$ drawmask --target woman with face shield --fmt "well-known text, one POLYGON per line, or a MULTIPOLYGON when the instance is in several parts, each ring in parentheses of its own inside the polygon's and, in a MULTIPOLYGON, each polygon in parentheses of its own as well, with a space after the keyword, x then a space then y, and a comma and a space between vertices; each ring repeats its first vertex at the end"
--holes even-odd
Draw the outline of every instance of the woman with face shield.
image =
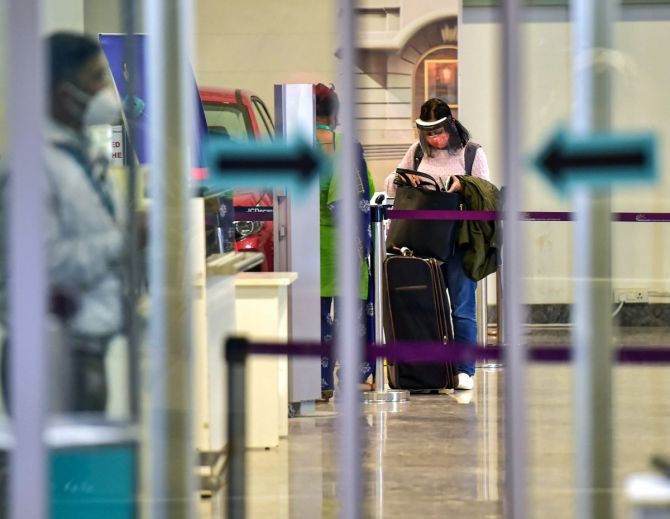
MULTIPOLYGON (((472 143, 468 146, 470 135, 468 131, 459 121, 454 118, 448 104, 441 99, 431 98, 422 105, 419 118, 415 122, 420 139, 409 148, 398 167, 422 172, 434 178, 439 186, 449 192, 459 192, 463 189, 458 175, 469 175, 490 181, 489 171, 486 157, 482 148, 472 143), (473 158, 466 153, 466 149, 475 151, 473 158)), ((451 301, 452 318, 454 325, 455 341, 461 343, 477 343, 476 303, 475 298, 476 283, 465 274, 463 267, 463 250, 457 247, 452 259, 442 265, 442 270, 451 301)), ((474 384, 473 378, 475 371, 474 362, 457 364, 458 378, 458 389, 472 389, 474 384)), ((395 172, 386 178, 385 189, 389 196, 395 196, 395 172)), ((414 185, 418 184, 419 178, 411 175, 410 180, 414 185)))

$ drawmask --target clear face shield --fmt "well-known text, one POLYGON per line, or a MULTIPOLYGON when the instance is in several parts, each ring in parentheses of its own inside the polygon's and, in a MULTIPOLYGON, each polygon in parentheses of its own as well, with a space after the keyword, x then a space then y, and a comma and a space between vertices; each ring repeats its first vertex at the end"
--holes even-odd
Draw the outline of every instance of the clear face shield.
POLYGON ((419 131, 419 139, 422 145, 422 146, 429 145, 436 149, 446 149, 449 141, 450 135, 448 130, 448 126, 450 123, 450 119, 448 117, 444 117, 435 121, 424 121, 421 119, 415 119, 416 126, 419 131))

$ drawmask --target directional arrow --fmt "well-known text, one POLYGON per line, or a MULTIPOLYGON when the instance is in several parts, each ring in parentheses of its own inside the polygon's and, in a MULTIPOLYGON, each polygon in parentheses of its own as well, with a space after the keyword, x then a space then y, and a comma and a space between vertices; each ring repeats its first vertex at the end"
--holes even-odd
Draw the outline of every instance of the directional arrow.
POLYGON ((562 191, 574 185, 583 184, 598 186, 608 186, 612 184, 629 182, 640 183, 655 181, 657 171, 656 137, 651 133, 637 134, 608 133, 573 136, 567 134, 564 129, 559 129, 552 137, 536 157, 535 165, 555 187, 562 191))
POLYGON ((290 144, 281 142, 235 143, 225 139, 212 138, 208 144, 209 162, 209 173, 203 181, 204 187, 214 191, 226 188, 250 187, 254 188, 276 185, 291 185, 299 188, 305 186, 318 177, 321 170, 330 160, 318 149, 300 141, 290 144))

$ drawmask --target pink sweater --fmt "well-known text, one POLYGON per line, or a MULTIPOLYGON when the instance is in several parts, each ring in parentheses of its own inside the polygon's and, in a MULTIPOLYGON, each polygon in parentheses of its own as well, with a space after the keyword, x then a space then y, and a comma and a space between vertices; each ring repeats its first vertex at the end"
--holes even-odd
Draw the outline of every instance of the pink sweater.
MULTIPOLYGON (((439 185, 443 185, 440 178, 447 184, 448 177, 452 175, 461 175, 465 174, 465 167, 464 148, 462 148, 454 155, 450 155, 447 150, 433 150, 433 157, 424 156, 417 170, 430 175, 437 180, 439 185)), ((481 147, 477 149, 472 168, 472 175, 478 177, 485 179, 490 181, 489 169, 485 153, 481 147)), ((414 151, 419 144, 418 141, 410 147, 397 167, 407 169, 413 169, 413 163, 414 151)), ((394 196, 396 191, 396 187, 393 183, 395 172, 393 172, 385 179, 385 191, 390 196, 394 196)))

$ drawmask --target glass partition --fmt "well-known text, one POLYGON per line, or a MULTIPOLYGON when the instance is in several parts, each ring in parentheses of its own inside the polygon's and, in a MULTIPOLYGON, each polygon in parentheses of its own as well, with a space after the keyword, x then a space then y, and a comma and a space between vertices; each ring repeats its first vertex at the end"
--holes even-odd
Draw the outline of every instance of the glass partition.
POLYGON ((14 439, 14 456, 10 467, 3 456, 2 480, 3 492, 12 480, 12 516, 80 517, 111 513, 116 517, 136 517, 139 509, 139 444, 138 381, 139 345, 145 333, 136 307, 138 298, 147 292, 145 278, 131 273, 131 257, 143 252, 130 239, 130 228, 138 228, 128 204, 130 196, 129 154, 122 129, 122 109, 107 59, 99 43, 97 31, 102 9, 108 8, 107 31, 118 32, 124 30, 118 6, 89 2, 32 2, 9 8, 3 3, 2 97, 3 217, 3 311, 2 330, 11 330, 10 341, 3 340, 2 383, 5 406, 12 402, 9 421, 14 439), (30 216, 23 214, 20 225, 8 215, 34 204, 41 209, 30 216), (17 165, 32 155, 40 161, 39 167, 17 165), (25 76, 21 87, 7 88, 8 79, 25 76), (30 114, 29 106, 44 107, 43 114, 30 114), (25 188, 23 178, 31 178, 33 193, 25 188), (8 107, 13 119, 6 124, 4 114, 8 107), (43 71, 35 54, 43 51, 43 71), (37 20, 44 21, 37 31, 30 27, 37 20), (43 304, 28 299, 46 295, 43 304))
MULTIPOLYGON (((664 98, 670 79, 664 60, 670 12, 668 2, 620 1, 609 42, 576 52, 573 37, 581 28, 567 2, 531 1, 520 6, 519 54, 503 59, 500 2, 380 0, 301 2, 177 2, 171 11, 161 1, 25 1, 22 9, 0 0, 0 189, 0 277, 0 517, 10 517, 10 488, 15 517, 211 517, 236 516, 334 517, 341 513, 370 517, 585 517, 598 506, 605 517, 628 517, 640 508, 653 456, 667 456, 668 400, 667 336, 669 316, 667 165, 670 107, 664 98), (578 190, 538 171, 538 156, 554 141, 578 158, 547 153, 549 166, 570 171, 592 160, 621 165, 617 154, 642 132, 657 154, 657 175, 652 184, 642 174, 603 189, 578 190), (596 159, 579 155, 603 143, 575 130, 588 126, 591 109, 605 106, 609 95, 610 108, 593 119, 614 131, 596 159), (510 221, 499 218, 511 198, 505 182, 518 179, 520 246, 509 247, 510 221), (509 293, 521 294, 521 339, 508 333, 509 293), (39 54, 31 26, 43 14, 44 76, 29 68, 39 54), (520 64, 519 90, 504 98, 505 64, 520 64), (586 92, 586 70, 608 77, 611 85, 586 92), (26 126, 16 108, 37 121, 38 90, 46 93, 40 122, 26 126), (503 282, 506 272, 522 265, 514 290, 503 282), (528 347, 528 359, 512 369, 513 355, 528 347), (514 149, 508 130, 520 129, 520 151, 514 149), (343 70, 352 44, 356 52, 353 70, 343 70), (516 94, 520 112, 509 114, 505 104, 516 94), (514 372, 524 384, 522 395, 512 391, 514 372), (346 320, 350 343, 337 350, 346 320), (504 171, 519 151, 518 171, 504 171), (341 40, 354 26, 357 37, 341 40), (345 18, 353 5, 353 25, 345 18)), ((574 183, 596 177, 585 167, 574 183)), ((575 0, 574 7, 605 4, 575 0)))
MULTIPOLYGON (((556 347, 563 346, 601 351, 613 348, 611 400, 599 403, 611 410, 611 429, 606 425, 609 413, 597 413, 593 427, 604 427, 603 434, 590 448, 594 454, 600 445, 612 444, 606 451, 611 460, 610 484, 599 491, 584 485, 584 443, 589 433, 581 417, 589 394, 589 379, 580 366, 585 358, 573 349, 571 365, 529 364, 528 409, 530 507, 528 516, 559 517, 582 517, 584 495, 610 508, 612 517, 629 517, 641 504, 629 490, 630 482, 642 473, 653 474, 649 459, 664 450, 658 440, 670 424, 659 412, 657 396, 667 391, 667 366, 662 363, 632 364, 619 362, 622 347, 637 350, 663 346, 665 273, 660 259, 663 253, 665 170, 664 135, 668 127, 661 111, 649 108, 661 102, 664 77, 650 74, 662 45, 655 32, 663 27, 667 5, 637 7, 624 3, 616 12, 612 50, 591 50, 576 55, 572 39, 576 26, 566 6, 526 8, 524 16, 523 41, 525 65, 524 128, 527 156, 536 156, 560 123, 569 129, 579 115, 575 112, 577 87, 574 72, 594 65, 596 73, 607 70, 611 81, 611 127, 619 141, 643 131, 654 136, 659 157, 657 181, 649 184, 639 176, 629 182, 611 184, 611 248, 606 257, 595 256, 592 262, 611 265, 611 294, 603 311, 612 317, 611 345, 601 339, 595 324, 580 321, 577 299, 585 294, 575 288, 585 280, 574 268, 582 256, 601 253, 605 235, 597 231, 592 241, 579 240, 587 223, 578 219, 579 204, 573 190, 560 195, 538 172, 529 170, 524 211, 553 212, 556 219, 565 218, 558 212, 569 212, 573 221, 539 221, 526 223, 526 291, 529 308, 528 338, 531 345, 556 347), (575 342, 580 334, 592 333, 592 341, 575 342), (642 449, 641 434, 647 438, 642 449)), ((593 458, 595 470, 608 465, 609 459, 593 458)), ((594 92, 593 104, 608 94, 603 90, 594 92)), ((593 276, 591 288, 603 281, 593 276)))
MULTIPOLYGON (((0 325, 2 355, 5 360, 0 371, 0 383, 3 390, 0 434, 2 434, 3 440, 0 452, 3 476, 0 480, 0 517, 4 518, 9 517, 9 502, 8 495, 9 489, 8 480, 10 458, 8 454, 10 433, 8 417, 7 391, 8 383, 7 347, 8 333, 8 308, 6 299, 7 285, 7 268, 6 249, 7 239, 6 227, 8 220, 6 201, 6 196, 0 202, 0 221, 4 227, 0 235, 0 288, 2 300, 0 304, 0 325)), ((0 99, 4 100, 0 104, 0 163, 3 169, 7 168, 8 137, 7 106, 6 99, 10 72, 9 68, 7 51, 9 39, 7 28, 7 5, 3 0, 0 4, 0 41, 2 41, 2 48, 0 56, 0 99)), ((5 185, 7 181, 7 176, 4 172, 1 183, 5 185)))

